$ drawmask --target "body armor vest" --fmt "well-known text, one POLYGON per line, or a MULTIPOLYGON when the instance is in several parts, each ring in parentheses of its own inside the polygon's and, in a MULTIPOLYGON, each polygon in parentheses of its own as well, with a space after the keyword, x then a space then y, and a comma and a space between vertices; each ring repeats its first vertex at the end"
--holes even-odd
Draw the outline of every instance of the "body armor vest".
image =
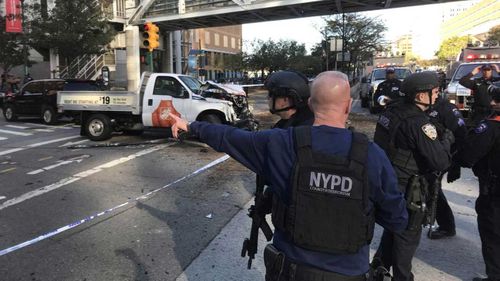
POLYGON ((289 240, 294 244, 308 250, 337 254, 353 254, 358 252, 360 248, 370 243, 373 236, 374 221, 374 210, 369 205, 369 189, 365 163, 367 159, 368 141, 367 136, 354 132, 349 158, 330 155, 326 155, 313 152, 311 148, 311 127, 296 127, 294 130, 297 159, 295 164, 293 178, 293 184, 289 205, 285 204, 275 195, 273 199, 272 219, 276 228, 284 232, 289 240))
MULTIPOLYGON (((385 130, 378 130, 374 136, 375 141, 386 153, 393 166, 397 167, 396 172, 401 171, 405 172, 409 176, 419 174, 419 169, 413 154, 411 150, 400 148, 395 142, 397 134, 402 123, 418 115, 415 113, 409 113, 405 110, 395 110, 389 110, 380 116, 378 123, 383 126, 385 130)), ((398 174, 398 179, 402 176, 398 174)))
POLYGON ((500 171, 499 164, 500 160, 497 158, 500 154, 500 116, 495 116, 495 118, 490 120, 496 123, 493 129, 495 130, 495 142, 492 150, 489 154, 488 159, 488 189, 487 193, 492 196, 500 197, 500 171))

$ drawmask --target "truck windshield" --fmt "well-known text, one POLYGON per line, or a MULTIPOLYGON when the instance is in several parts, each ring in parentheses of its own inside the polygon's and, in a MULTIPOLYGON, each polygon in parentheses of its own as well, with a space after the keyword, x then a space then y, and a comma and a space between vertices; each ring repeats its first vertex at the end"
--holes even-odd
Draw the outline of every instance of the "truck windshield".
MULTIPOLYGON (((409 69, 401 68, 396 68, 395 71, 396 77, 401 80, 404 79, 411 74, 410 70, 409 69)), ((385 80, 386 78, 386 74, 385 69, 377 69, 379 70, 374 70, 374 80, 385 80)))
POLYGON ((179 77, 193 93, 198 93, 199 89, 200 89, 201 83, 200 81, 192 77, 188 76, 181 76, 179 77))
MULTIPOLYGON (((452 81, 457 81, 461 79, 463 77, 472 72, 472 70, 478 66, 484 65, 479 63, 478 63, 476 64, 463 64, 458 67, 452 79, 452 81)), ((493 76, 496 77, 499 75, 495 70, 491 70, 493 71, 493 76)), ((475 77, 479 77, 482 75, 480 71, 479 73, 474 76, 475 77)), ((496 65, 499 66, 499 64, 496 65)))

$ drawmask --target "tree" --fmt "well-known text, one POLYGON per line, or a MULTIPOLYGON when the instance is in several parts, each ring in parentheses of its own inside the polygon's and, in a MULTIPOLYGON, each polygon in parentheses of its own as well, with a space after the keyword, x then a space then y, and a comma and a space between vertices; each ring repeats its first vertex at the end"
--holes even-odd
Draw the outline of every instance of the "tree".
POLYGON ((251 45, 252 50, 250 55, 248 56, 247 65, 251 70, 260 71, 261 73, 261 77, 264 77, 265 71, 272 72, 287 69, 291 69, 300 70, 296 67, 303 62, 303 59, 306 53, 305 44, 300 44, 294 40, 281 40, 277 42, 270 39, 266 41, 258 40, 252 42, 251 45))
POLYGON ((18 43, 20 42, 19 34, 5 32, 5 26, 6 22, 5 17, 0 16, 0 27, 2 27, 0 31, 0 66, 4 72, 9 72, 12 67, 22 64, 24 58, 22 45, 18 43))
POLYGON ((455 36, 450 38, 449 38, 442 42, 439 49, 436 54, 436 55, 440 61, 445 61, 452 60, 457 57, 457 56, 461 51, 461 50, 467 46, 468 42, 468 38, 467 36, 457 37, 459 36, 455 36))
POLYGON ((30 12, 28 19, 28 26, 30 42, 30 46, 46 56, 50 49, 57 49, 58 53, 67 64, 77 57, 84 54, 98 54, 103 52, 103 48, 112 40, 115 33, 114 29, 107 22, 101 7, 110 4, 107 0, 94 1, 80 0, 55 0, 55 7, 46 14, 40 12, 42 8, 40 4, 31 5, 27 11, 30 12))
POLYGON ((498 25, 496 26, 491 28, 488 33, 488 36, 486 44, 488 45, 495 46, 500 44, 500 25, 498 25))
MULTIPOLYGON (((350 61, 342 64, 344 72, 350 72, 351 67, 355 67, 359 62, 368 60, 372 57, 374 52, 381 51, 384 49, 383 44, 383 34, 387 29, 384 23, 378 18, 372 18, 358 14, 354 13, 350 14, 337 15, 325 18, 325 26, 320 30, 325 40, 335 37, 344 39, 343 44, 344 52, 350 52, 350 61)), ((315 54, 326 52, 324 56, 329 55, 329 48, 323 47, 329 45, 324 41, 315 46, 315 54)), ((330 63, 335 60, 331 59, 330 63)))

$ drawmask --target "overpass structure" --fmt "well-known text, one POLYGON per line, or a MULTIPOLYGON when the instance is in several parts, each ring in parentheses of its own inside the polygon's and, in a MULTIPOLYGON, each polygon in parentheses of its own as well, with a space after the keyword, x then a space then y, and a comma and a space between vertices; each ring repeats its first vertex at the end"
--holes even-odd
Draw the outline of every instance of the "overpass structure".
POLYGON ((368 11, 374 10, 451 2, 458 2, 454 0, 144 0, 134 15, 129 20, 129 24, 141 24, 147 21, 155 22, 159 25, 161 30, 168 31, 191 29, 268 21, 327 15, 368 11))

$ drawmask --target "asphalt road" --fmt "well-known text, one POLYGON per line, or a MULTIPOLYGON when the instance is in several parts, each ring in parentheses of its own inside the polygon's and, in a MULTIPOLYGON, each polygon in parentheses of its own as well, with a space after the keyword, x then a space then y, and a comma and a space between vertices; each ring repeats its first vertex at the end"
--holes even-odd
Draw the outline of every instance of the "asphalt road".
MULTIPOLYGON (((191 281, 224 280, 262 280, 263 269, 261 252, 258 253, 252 270, 246 270, 246 260, 239 257, 241 242, 247 233, 250 222, 245 215, 245 206, 252 198, 254 174, 230 159, 200 171, 198 170, 225 156, 197 143, 179 143, 165 138, 168 132, 159 130, 147 132, 142 136, 115 135, 110 142, 91 142, 79 135, 79 127, 69 123, 61 123, 54 126, 44 126, 37 120, 25 119, 9 124, 0 116, 0 280, 187 280, 191 281)), ((477 181, 468 170, 463 169, 463 177, 459 181, 444 187, 457 220, 457 236, 443 241, 429 240, 424 236, 414 262, 416 280, 468 280, 484 271, 475 220, 474 200, 477 195, 477 181)), ((374 116, 369 115, 355 100, 351 121, 357 130, 372 134, 374 116)), ((267 114, 265 94, 253 96, 252 105, 263 127, 268 127, 275 119, 267 114)), ((379 228, 372 244, 372 250, 377 248, 380 232, 379 228)))
POLYGON ((106 142, 96 143, 79 136, 79 128, 71 124, 43 125, 36 120, 25 119, 14 123, 7 123, 0 118, 0 241, 0 280, 174 280, 251 197, 252 192, 245 183, 255 179, 251 173, 232 160, 227 160, 196 175, 173 184, 169 184, 224 156, 199 144, 174 142, 165 138, 166 132, 158 131, 149 132, 140 137, 116 136, 110 141, 126 146, 109 146, 106 142), (113 210, 93 219, 89 218, 109 209, 113 210), (158 190, 144 198, 139 198, 154 190, 158 190), (24 243, 29 243, 24 248, 15 249, 24 243), (46 237, 55 231, 55 236, 46 237))

